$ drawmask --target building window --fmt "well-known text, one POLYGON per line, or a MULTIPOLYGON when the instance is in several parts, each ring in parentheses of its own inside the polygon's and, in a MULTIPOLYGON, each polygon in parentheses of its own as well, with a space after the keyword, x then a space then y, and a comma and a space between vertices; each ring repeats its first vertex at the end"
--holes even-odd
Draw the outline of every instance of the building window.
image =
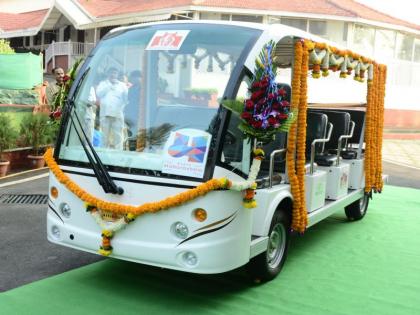
POLYGON ((104 27, 100 29, 100 38, 103 38, 108 32, 114 28, 115 27, 107 26, 109 27, 104 27))
POLYGON ((25 45, 23 46, 28 47, 30 46, 30 37, 28 36, 26 37, 25 38, 25 45))
POLYGON ((412 60, 413 47, 414 43, 414 38, 413 36, 409 36, 401 33, 397 33, 396 47, 397 53, 397 58, 410 61, 412 60))
POLYGON ((414 44, 415 45, 414 50, 414 61, 416 62, 420 62, 420 38, 416 38, 414 44))
POLYGON ((44 44, 49 44, 53 42, 51 41, 56 41, 56 31, 54 30, 50 30, 52 31, 45 31, 44 34, 44 44))
POLYGON ((392 58, 394 57, 395 45, 395 38, 396 34, 395 31, 379 29, 376 30, 375 43, 375 56, 381 58, 392 58))
POLYGON ((373 51, 374 43, 375 29, 366 26, 360 25, 355 25, 354 32, 354 43, 355 50, 365 55, 372 55, 373 51))
POLYGON ((262 16, 246 15, 232 15, 232 21, 252 22, 257 23, 262 23, 263 19, 263 17, 262 16))
POLYGON ((300 29, 306 31, 307 29, 307 20, 305 19, 284 18, 283 18, 281 18, 281 24, 282 24, 300 29))
POLYGON ((12 48, 16 48, 20 47, 19 48, 23 46, 24 38, 25 37, 17 37, 15 38, 11 38, 10 41, 10 45, 12 48))
POLYGON ((189 13, 175 14, 171 15, 170 19, 168 20, 192 20, 194 17, 194 13, 192 12, 187 12, 189 13))
POLYGON ((221 16, 221 20, 228 21, 232 20, 231 19, 231 15, 229 14, 222 14, 221 16))
POLYGON ((280 24, 281 18, 277 16, 269 16, 268 19, 268 24, 280 24))
POLYGON ((33 44, 36 45, 41 45, 42 38, 42 34, 43 33, 39 32, 34 36, 33 44))
POLYGON ((70 40, 71 36, 71 26, 67 26, 64 31, 64 41, 66 41, 70 40))
POLYGON ((310 20, 309 23, 309 32, 313 34, 321 36, 325 36, 326 35, 327 25, 326 21, 312 20, 310 20))

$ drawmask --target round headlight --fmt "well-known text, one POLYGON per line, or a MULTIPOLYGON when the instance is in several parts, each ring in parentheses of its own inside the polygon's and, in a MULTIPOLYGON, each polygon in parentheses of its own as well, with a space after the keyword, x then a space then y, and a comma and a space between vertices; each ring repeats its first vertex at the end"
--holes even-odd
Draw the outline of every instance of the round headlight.
POLYGON ((60 237, 60 229, 58 227, 54 225, 53 227, 52 225, 51 231, 52 235, 54 238, 59 239, 60 237))
POLYGON ((64 217, 69 218, 71 214, 71 210, 70 206, 66 203, 62 203, 60 206, 61 213, 62 213, 64 217))
POLYGON ((188 266, 192 267, 196 265, 198 261, 198 259, 195 253, 191 252, 185 252, 182 256, 184 263, 188 266))
POLYGON ((189 233, 188 228, 184 223, 180 222, 175 222, 172 226, 172 230, 176 237, 183 239, 187 238, 189 233))

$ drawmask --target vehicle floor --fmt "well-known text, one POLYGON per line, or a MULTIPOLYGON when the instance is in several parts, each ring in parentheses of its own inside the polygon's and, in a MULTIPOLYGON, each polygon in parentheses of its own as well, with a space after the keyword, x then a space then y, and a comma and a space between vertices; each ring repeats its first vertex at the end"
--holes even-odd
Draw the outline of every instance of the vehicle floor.
POLYGON ((386 314, 399 315, 420 314, 420 239, 419 235, 420 209, 419 190, 386 185, 382 195, 374 195, 365 218, 356 222, 347 222, 343 211, 315 225, 302 235, 294 235, 286 264, 279 277, 269 283, 257 284, 248 281, 244 268, 220 275, 197 275, 150 267, 129 262, 108 259, 23 286, 0 294, 0 305, 2 314, 146 314, 297 314, 301 315, 330 314, 386 314))

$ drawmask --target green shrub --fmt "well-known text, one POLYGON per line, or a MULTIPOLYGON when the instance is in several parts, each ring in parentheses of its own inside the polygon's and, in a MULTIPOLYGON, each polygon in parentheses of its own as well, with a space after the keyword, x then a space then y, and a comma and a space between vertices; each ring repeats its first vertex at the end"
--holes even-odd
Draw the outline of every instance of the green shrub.
POLYGON ((16 145, 17 136, 17 132, 12 126, 10 118, 6 115, 2 113, 0 113, 0 160, 2 160, 2 157, 4 150, 12 148, 16 145))
POLYGON ((7 41, 3 39, 0 39, 0 53, 3 54, 11 54, 15 53, 13 48, 10 47, 10 43, 7 41))
POLYGON ((25 116, 22 120, 20 125, 20 129, 21 139, 24 145, 33 147, 33 151, 34 155, 41 155, 41 147, 52 143, 54 136, 55 129, 51 120, 48 115, 41 113, 36 114, 29 114, 25 116))

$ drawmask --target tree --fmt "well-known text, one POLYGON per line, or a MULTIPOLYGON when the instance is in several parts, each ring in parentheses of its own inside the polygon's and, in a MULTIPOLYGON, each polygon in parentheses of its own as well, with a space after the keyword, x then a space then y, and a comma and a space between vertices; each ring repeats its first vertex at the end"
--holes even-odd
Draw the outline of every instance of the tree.
POLYGON ((10 43, 7 41, 3 39, 0 39, 0 54, 11 54, 15 53, 13 48, 10 47, 10 43))

